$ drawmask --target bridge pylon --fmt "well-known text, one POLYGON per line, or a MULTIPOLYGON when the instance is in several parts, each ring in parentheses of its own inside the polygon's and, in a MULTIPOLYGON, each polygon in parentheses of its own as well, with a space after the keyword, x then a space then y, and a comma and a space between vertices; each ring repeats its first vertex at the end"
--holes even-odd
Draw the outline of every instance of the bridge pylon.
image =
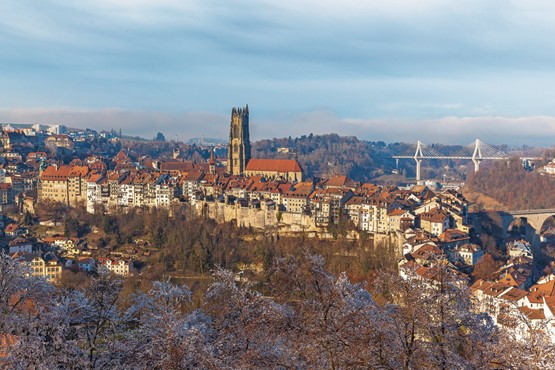
POLYGON ((475 142, 475 147, 471 159, 475 166, 475 172, 479 171, 480 164, 482 160, 481 145, 481 141, 477 138, 475 142))
POLYGON ((416 150, 415 152, 414 159, 416 163, 416 179, 418 183, 421 179, 421 167, 422 157, 424 157, 422 151, 422 143, 418 139, 417 144, 416 150))

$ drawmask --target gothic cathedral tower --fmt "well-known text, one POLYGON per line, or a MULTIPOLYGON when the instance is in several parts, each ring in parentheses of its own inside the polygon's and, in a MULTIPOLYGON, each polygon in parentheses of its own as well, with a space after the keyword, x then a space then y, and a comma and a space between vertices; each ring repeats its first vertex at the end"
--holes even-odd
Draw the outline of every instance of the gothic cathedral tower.
POLYGON ((247 164, 251 157, 251 151, 249 131, 249 116, 248 105, 244 108, 232 108, 230 131, 230 137, 228 147, 228 173, 232 175, 241 175, 245 170, 247 164))

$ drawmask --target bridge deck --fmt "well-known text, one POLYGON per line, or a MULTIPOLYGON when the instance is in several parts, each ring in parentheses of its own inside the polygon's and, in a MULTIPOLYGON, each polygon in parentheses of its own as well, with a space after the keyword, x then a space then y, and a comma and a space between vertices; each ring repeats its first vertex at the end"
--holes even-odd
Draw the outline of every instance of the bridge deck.
MULTIPOLYGON (((405 156, 392 156, 392 158, 397 159, 415 159, 413 158, 422 159, 444 159, 465 160, 471 160, 474 158, 470 157, 448 156, 412 156, 409 155, 405 156)), ((478 157, 475 159, 484 160, 503 160, 510 159, 510 157, 478 157)), ((530 159, 528 157, 524 159, 530 159)))
POLYGON ((534 209, 530 210, 525 210, 507 211, 506 213, 513 215, 530 215, 549 214, 554 214, 555 216, 555 209, 534 209))
POLYGON ((530 209, 526 210, 509 210, 505 211, 501 210, 488 210, 469 212, 470 213, 503 213, 515 216, 522 215, 532 215, 551 214, 555 215, 555 209, 530 209))

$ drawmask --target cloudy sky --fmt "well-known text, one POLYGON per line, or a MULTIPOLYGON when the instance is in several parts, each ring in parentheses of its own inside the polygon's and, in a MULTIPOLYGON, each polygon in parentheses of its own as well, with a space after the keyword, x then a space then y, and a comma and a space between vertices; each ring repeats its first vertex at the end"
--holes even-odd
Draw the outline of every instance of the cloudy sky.
POLYGON ((555 136, 555 2, 551 0, 255 0, 1 0, 0 5, 0 122, 31 123, 62 123, 72 127, 121 128, 127 134, 153 137, 160 130, 169 138, 227 137, 231 107, 250 104, 252 139, 335 132, 371 140, 467 143, 478 137, 488 143, 551 145, 555 136))

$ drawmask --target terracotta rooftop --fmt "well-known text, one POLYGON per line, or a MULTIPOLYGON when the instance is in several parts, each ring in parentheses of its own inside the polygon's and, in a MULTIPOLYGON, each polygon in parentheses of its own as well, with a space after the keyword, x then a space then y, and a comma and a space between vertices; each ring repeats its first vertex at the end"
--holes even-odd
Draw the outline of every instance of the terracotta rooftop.
POLYGON ((533 285, 530 289, 530 292, 535 292, 539 293, 544 296, 550 297, 551 296, 555 296, 555 280, 552 280, 542 284, 537 284, 533 285))
POLYGON ((337 175, 335 176, 334 176, 328 180, 323 184, 326 187, 335 187, 354 186, 355 182, 346 176, 341 176, 337 175))
POLYGON ((412 253, 413 258, 425 259, 429 259, 433 256, 439 256, 443 254, 442 250, 436 246, 432 244, 426 244, 422 246, 419 249, 412 253))
POLYGON ((16 231, 19 227, 19 225, 14 223, 10 223, 12 224, 8 224, 5 228, 5 232, 8 233, 12 233, 16 231))
POLYGON ((160 165, 160 170, 163 171, 172 171, 189 172, 194 170, 195 168, 194 163, 191 161, 163 161, 160 165))
POLYGON ((361 205, 365 203, 366 198, 362 196, 352 196, 345 204, 345 206, 357 205, 361 205))
POLYGON ((399 216, 404 214, 408 211, 401 209, 393 209, 387 214, 390 216, 399 216))
POLYGON ((470 287, 470 289, 474 292, 478 290, 484 291, 494 284, 492 283, 494 282, 486 281, 482 280, 484 279, 479 279, 473 283, 470 287))
POLYGON ((529 293, 524 290, 522 290, 514 287, 500 297, 504 299, 515 302, 525 297, 525 296, 529 293))
POLYGON ((555 297, 545 297, 544 300, 545 300, 545 304, 551 312, 553 314, 555 314, 555 297))
POLYGON ((93 183, 97 183, 101 178, 102 180, 103 175, 99 173, 92 173, 87 180, 87 182, 93 183))
POLYGON ((485 289, 483 289, 484 294, 494 297, 496 297, 507 291, 507 290, 511 288, 511 286, 510 285, 499 282, 490 285, 485 289))
POLYGON ((526 306, 523 306, 518 308, 521 312, 523 314, 529 318, 527 319, 534 320, 541 320, 545 319, 545 314, 543 309, 533 309, 526 306))
POLYGON ((72 166, 71 169, 70 176, 75 177, 82 177, 86 176, 89 172, 89 170, 88 166, 72 166))
POLYGON ((192 171, 185 174, 184 175, 184 181, 199 182, 205 175, 203 172, 199 171, 192 171))
POLYGON ((296 160, 276 159, 250 159, 246 167, 246 171, 259 171, 282 172, 302 172, 300 166, 296 160))
POLYGON ((54 181, 62 181, 67 180, 70 175, 72 171, 72 167, 68 166, 62 166, 58 167, 54 166, 48 166, 41 175, 41 180, 54 181))
POLYGON ((119 151, 114 158, 115 161, 118 162, 124 162, 129 161, 129 158, 126 153, 122 150, 119 151))
POLYGON ((448 216, 446 212, 440 209, 436 208, 428 212, 422 213, 420 216, 421 220, 426 220, 431 222, 440 223, 444 221, 448 216))
POLYGON ((438 239, 443 242, 449 242, 469 239, 469 235, 468 234, 457 229, 448 229, 438 236, 438 239))

